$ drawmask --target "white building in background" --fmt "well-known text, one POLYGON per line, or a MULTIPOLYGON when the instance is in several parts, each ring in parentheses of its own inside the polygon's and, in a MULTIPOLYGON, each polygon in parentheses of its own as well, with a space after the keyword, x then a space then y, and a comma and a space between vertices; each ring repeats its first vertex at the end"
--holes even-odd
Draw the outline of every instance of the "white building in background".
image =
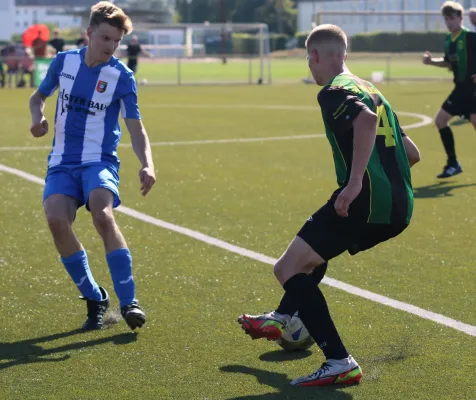
POLYGON ((22 34, 28 26, 38 23, 51 23, 63 28, 68 28, 79 27, 82 19, 78 16, 72 16, 61 14, 55 14, 55 12, 61 9, 73 9, 73 7, 88 8, 98 0, 0 0, 0 40, 5 41, 11 38, 13 34, 22 34))
POLYGON ((52 8, 48 6, 16 6, 15 15, 14 33, 22 33, 29 25, 40 23, 44 24, 48 23, 52 23, 56 25, 61 29, 66 28, 80 27, 81 23, 81 18, 77 16, 59 15, 52 13, 52 8))
MULTIPOLYGON (((323 0, 299 0, 298 5, 298 31, 310 31, 316 13, 321 13, 321 23, 332 23, 343 27, 349 36, 365 32, 393 31, 397 32, 404 31, 422 31, 426 30, 437 31, 446 29, 441 16, 408 16, 404 17, 391 15, 380 16, 338 15, 325 14, 326 12, 337 11, 353 12, 358 11, 420 11, 424 10, 433 11, 438 11, 445 0, 323 0)), ((476 0, 461 0, 460 2, 467 8, 476 6, 476 0)))
POLYGON ((15 4, 15 0, 1 0, 0 15, 0 40, 6 40, 10 39, 14 31, 15 20, 14 15, 15 17, 15 11, 16 7, 15 4))

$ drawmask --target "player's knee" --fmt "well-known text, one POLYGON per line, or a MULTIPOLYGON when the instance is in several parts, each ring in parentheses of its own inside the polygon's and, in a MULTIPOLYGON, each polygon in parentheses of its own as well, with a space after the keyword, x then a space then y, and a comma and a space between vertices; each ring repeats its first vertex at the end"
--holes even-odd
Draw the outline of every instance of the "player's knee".
POLYGON ((299 268, 297 264, 292 262, 288 262, 284 259, 279 259, 274 266, 274 274, 279 282, 283 284, 290 278, 295 275, 299 273, 306 272, 299 268))
POLYGON ((472 114, 470 117, 470 121, 476 131, 476 114, 472 114))
POLYGON ((282 260, 278 260, 274 266, 274 271, 273 269, 274 274, 279 281, 281 282, 281 281, 286 269, 284 264, 282 260))
POLYGON ((445 118, 441 116, 437 115, 437 116, 435 119, 435 124, 438 129, 439 130, 443 129, 447 126, 449 121, 445 118))
POLYGON ((103 209, 92 212, 93 223, 100 234, 109 232, 114 229, 115 223, 113 215, 111 210, 107 208, 103 209))
POLYGON ((62 235, 66 230, 70 229, 70 223, 67 216, 65 215, 61 215, 60 213, 56 213, 52 212, 53 213, 47 213, 47 219, 48 225, 50 230, 54 236, 58 235, 62 235))

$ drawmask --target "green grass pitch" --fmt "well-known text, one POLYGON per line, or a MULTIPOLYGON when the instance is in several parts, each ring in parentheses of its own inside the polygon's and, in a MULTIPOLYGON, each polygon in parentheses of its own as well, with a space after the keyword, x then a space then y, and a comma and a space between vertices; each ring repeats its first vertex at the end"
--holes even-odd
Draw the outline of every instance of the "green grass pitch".
MULTIPOLYGON (((322 286, 335 321, 347 347, 364 369, 362 384, 351 387, 302 389, 289 387, 290 379, 314 371, 324 359, 317 346, 298 354, 283 353, 276 344, 250 340, 235 321, 240 312, 257 313, 275 308, 282 293, 270 266, 117 212, 116 217, 132 251, 139 300, 149 315, 147 325, 137 333, 128 330, 123 320, 100 332, 77 333, 86 311, 53 246, 43 214, 41 185, 0 171, 0 236, 2 240, 0 259, 0 399, 226 399, 334 399, 341 400, 476 399, 476 385, 474 377, 476 337, 445 326, 327 286, 322 286)), ((324 137, 242 142, 232 140, 322 134, 324 130, 316 100, 317 86, 297 84, 267 86, 139 87, 142 116, 152 142, 159 181, 147 198, 140 197, 138 176, 139 164, 130 146, 120 147, 122 204, 153 217, 277 258, 308 216, 325 202, 336 186, 330 146, 324 137)), ((347 283, 476 326, 476 260, 474 199, 476 194, 476 135, 469 124, 454 127, 457 149, 465 172, 447 182, 436 181, 445 159, 437 131, 431 124, 407 131, 421 149, 422 161, 412 170, 416 199, 414 218, 408 230, 397 239, 354 257, 344 255, 329 263, 328 276, 347 283)), ((28 89, 0 90, 0 163, 43 178, 52 135, 36 140, 29 135, 28 89)), ((380 88, 397 111, 432 117, 452 87, 449 83, 381 84, 380 88)), ((114 310, 118 308, 100 240, 86 211, 81 208, 74 228, 88 252, 95 279, 111 292, 114 310)), ((399 117, 403 126, 418 123, 422 118, 406 114, 399 117)), ((52 124, 55 99, 49 99, 46 113, 52 124)), ((131 143, 126 132, 122 143, 131 143)), ((305 63, 298 78, 306 74, 305 63)))

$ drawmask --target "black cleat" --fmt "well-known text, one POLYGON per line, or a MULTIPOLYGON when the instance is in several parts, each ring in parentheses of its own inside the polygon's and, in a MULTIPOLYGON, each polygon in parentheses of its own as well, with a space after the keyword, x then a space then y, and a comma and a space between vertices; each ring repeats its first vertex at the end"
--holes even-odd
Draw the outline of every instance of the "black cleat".
POLYGON ((80 299, 86 300, 88 309, 87 318, 83 325, 81 329, 84 330, 98 330, 102 329, 103 325, 103 319, 104 315, 109 307, 110 303, 109 295, 105 289, 99 286, 103 299, 104 300, 98 301, 86 298, 81 296, 80 299))
POLYGON ((141 308, 137 303, 132 303, 132 304, 121 307, 121 313, 129 327, 133 330, 137 327, 141 328, 145 324, 146 320, 146 316, 144 312, 141 308))
POLYGON ((463 172, 462 167, 459 163, 454 164, 450 165, 449 164, 444 167, 442 173, 437 176, 437 178, 448 178, 456 175, 463 172))

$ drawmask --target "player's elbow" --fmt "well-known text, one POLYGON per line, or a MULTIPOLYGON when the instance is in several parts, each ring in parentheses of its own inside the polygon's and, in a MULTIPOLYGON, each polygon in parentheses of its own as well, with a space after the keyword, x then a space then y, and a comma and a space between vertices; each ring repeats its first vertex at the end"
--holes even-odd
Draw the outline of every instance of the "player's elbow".
POLYGON ((418 148, 414 147, 410 152, 407 152, 407 156, 411 167, 420 162, 421 158, 418 148))
POLYGON ((408 136, 404 136, 406 137, 403 137, 403 141, 408 160, 411 167, 417 163, 420 162, 421 158, 420 152, 418 148, 408 136))
POLYGON ((43 100, 44 102, 44 96, 37 90, 31 94, 29 102, 30 102, 30 105, 35 104, 40 104, 43 100))

